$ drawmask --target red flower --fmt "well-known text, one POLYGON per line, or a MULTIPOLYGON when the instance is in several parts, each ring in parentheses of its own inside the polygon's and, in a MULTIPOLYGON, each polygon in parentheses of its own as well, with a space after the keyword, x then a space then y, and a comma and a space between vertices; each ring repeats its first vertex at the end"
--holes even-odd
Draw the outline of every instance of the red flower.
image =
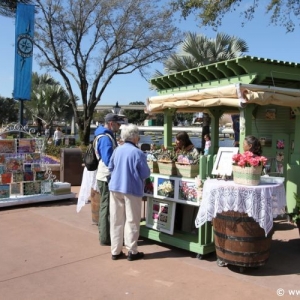
POLYGON ((266 164, 267 160, 267 158, 263 156, 255 156, 252 152, 248 151, 247 151, 242 154, 237 154, 233 155, 232 160, 234 165, 237 165, 243 167, 253 166, 256 167, 262 165, 264 166, 266 164))

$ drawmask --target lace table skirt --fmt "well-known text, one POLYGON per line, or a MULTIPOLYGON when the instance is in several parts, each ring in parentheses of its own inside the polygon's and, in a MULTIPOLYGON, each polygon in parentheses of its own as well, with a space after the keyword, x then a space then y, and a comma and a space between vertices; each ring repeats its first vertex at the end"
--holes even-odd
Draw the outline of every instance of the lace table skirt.
POLYGON ((273 226, 273 218, 285 213, 286 199, 285 189, 283 184, 261 184, 257 186, 247 186, 235 184, 233 181, 227 181, 214 179, 210 179, 205 181, 203 189, 203 197, 195 222, 197 228, 203 225, 205 222, 210 221, 217 215, 215 214, 225 211, 234 211, 246 213, 256 221, 265 231, 266 236, 269 233, 273 226))

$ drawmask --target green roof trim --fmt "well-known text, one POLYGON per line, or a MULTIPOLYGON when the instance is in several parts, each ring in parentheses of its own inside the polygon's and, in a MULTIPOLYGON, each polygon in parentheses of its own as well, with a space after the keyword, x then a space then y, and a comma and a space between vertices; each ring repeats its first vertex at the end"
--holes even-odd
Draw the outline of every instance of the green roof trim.
POLYGON ((216 86, 222 86, 231 83, 235 83, 242 82, 248 84, 253 84, 279 87, 300 89, 300 64, 298 63, 248 56, 238 57, 233 59, 191 69, 151 79, 149 82, 157 88, 159 94, 163 94, 185 90, 191 90, 197 88, 206 88, 216 86))

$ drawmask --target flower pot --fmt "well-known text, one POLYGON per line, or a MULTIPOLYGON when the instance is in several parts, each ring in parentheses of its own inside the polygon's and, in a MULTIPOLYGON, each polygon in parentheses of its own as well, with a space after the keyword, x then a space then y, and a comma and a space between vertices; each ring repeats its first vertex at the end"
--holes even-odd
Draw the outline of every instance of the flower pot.
POLYGON ((242 167, 235 165, 232 166, 233 174, 233 178, 235 183, 243 185, 254 186, 259 184, 262 171, 262 165, 256 167, 250 166, 252 167, 242 167))
POLYGON ((177 175, 177 172, 175 162, 163 161, 158 161, 158 165, 159 171, 160 174, 169 175, 177 175))
POLYGON ((199 164, 190 165, 192 164, 186 164, 176 163, 176 164, 177 175, 179 176, 191 178, 196 177, 199 173, 199 164))

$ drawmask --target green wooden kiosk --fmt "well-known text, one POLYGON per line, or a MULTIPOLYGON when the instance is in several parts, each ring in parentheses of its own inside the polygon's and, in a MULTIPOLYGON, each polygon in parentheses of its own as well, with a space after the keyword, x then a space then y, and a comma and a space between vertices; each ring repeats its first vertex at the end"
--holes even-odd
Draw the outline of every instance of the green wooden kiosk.
MULTIPOLYGON (((151 79, 151 84, 157 88, 158 96, 153 96, 147 100, 147 109, 148 114, 164 113, 164 142, 166 147, 172 146, 172 115, 176 112, 203 112, 209 114, 211 121, 211 135, 212 145, 210 149, 210 155, 206 158, 201 157, 199 172, 200 177, 204 179, 211 174, 213 163, 213 156, 218 153, 219 143, 219 118, 226 113, 240 115, 240 141, 244 140, 245 136, 252 135, 260 138, 263 148, 263 155, 270 158, 270 164, 271 172, 276 172, 285 177, 287 204, 287 213, 293 213, 296 203, 294 197, 294 193, 300 194, 300 71, 300 64, 248 56, 241 57, 151 79)), ((149 228, 142 223, 140 235, 148 238, 197 253, 198 257, 214 251, 213 237, 211 225, 207 224, 198 230, 197 235, 182 231, 175 231, 173 235, 149 228)), ((185 218, 193 218, 193 215, 186 214, 185 218)))

